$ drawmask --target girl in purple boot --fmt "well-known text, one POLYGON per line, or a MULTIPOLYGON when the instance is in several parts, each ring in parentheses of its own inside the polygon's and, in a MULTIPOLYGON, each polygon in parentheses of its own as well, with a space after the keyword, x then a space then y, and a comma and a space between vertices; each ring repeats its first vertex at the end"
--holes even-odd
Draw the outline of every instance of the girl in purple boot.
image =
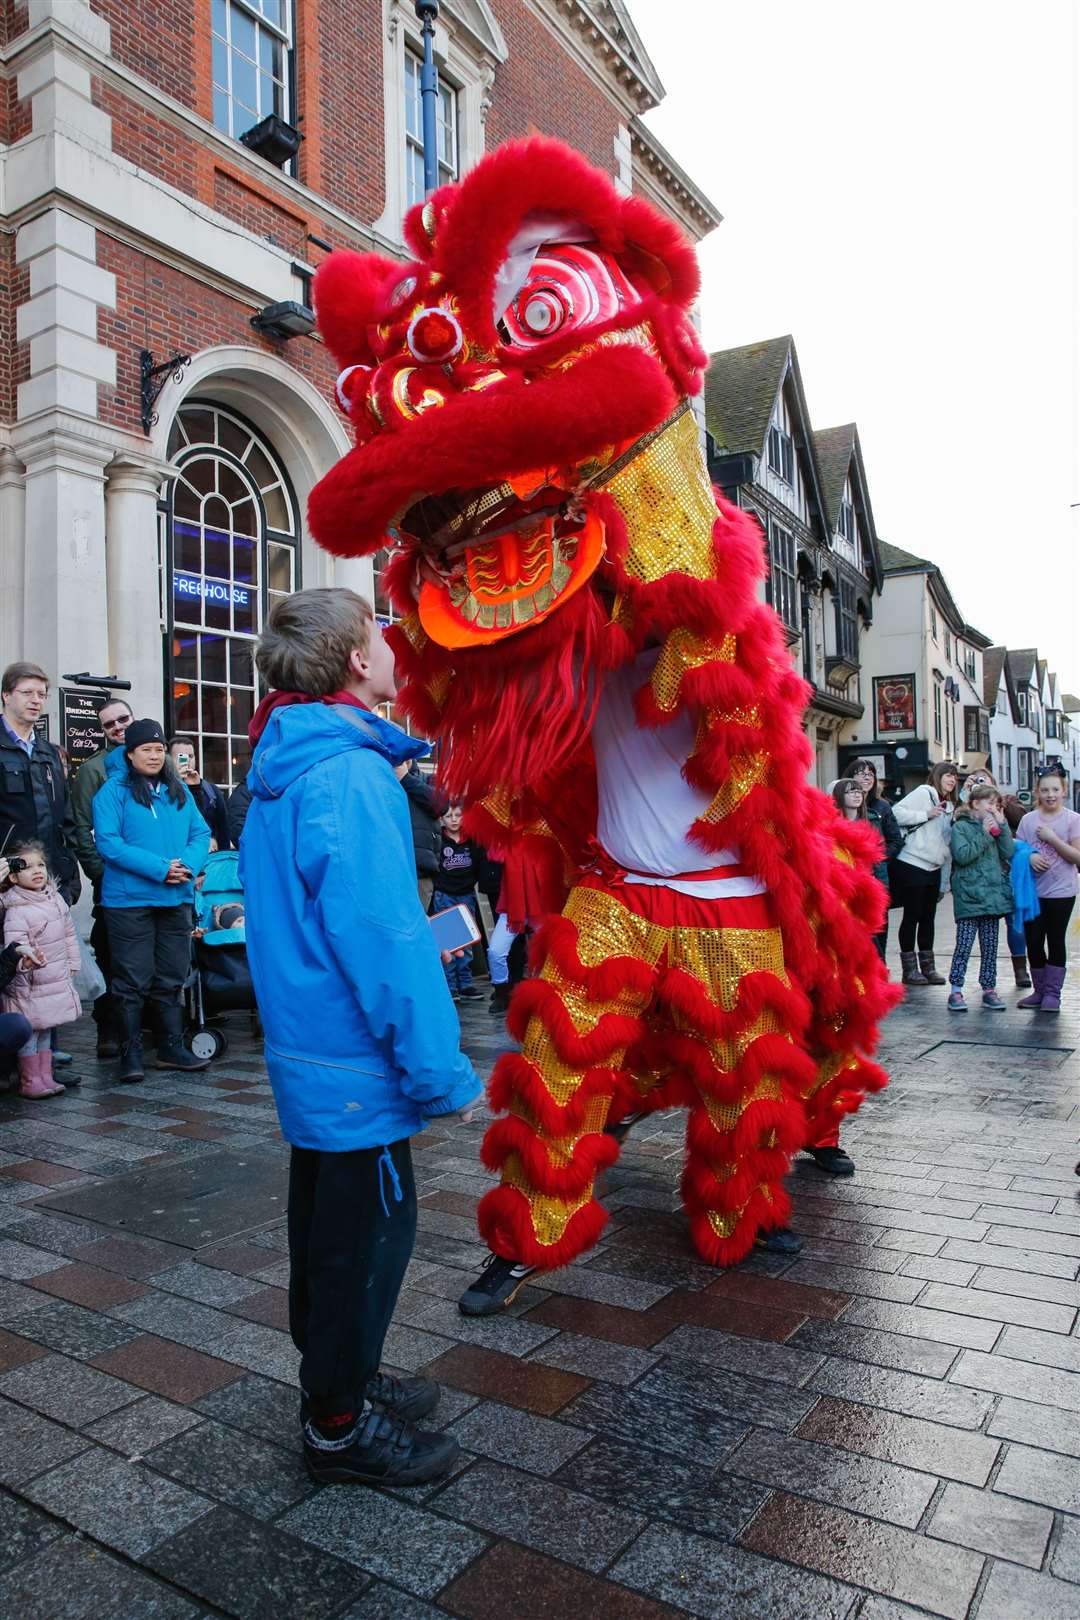
POLYGON ((1064 784, 1055 766, 1042 769, 1039 774, 1036 808, 1022 817, 1017 834, 1035 849, 1031 859, 1040 906, 1039 915, 1025 924, 1030 969, 1034 988, 1017 1006, 1058 1014, 1066 970, 1066 934, 1080 884, 1080 814, 1067 808, 1064 784))

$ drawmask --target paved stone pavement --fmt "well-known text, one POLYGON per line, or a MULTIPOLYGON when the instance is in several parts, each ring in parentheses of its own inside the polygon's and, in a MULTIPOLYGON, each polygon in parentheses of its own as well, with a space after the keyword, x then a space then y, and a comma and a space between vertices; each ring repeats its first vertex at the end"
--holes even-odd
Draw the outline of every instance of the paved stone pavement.
MULTIPOLYGON (((854 1182, 834 1183, 804 1161, 793 1175, 804 1254, 793 1263, 760 1256, 724 1275, 697 1262, 676 1209, 681 1119, 667 1115, 634 1132, 606 1184, 611 1223, 591 1257, 523 1292, 511 1314, 484 1325, 460 1317, 454 1300, 483 1255, 473 1223, 481 1126, 441 1125, 416 1142, 421 1233, 386 1351, 392 1366, 434 1373, 446 1389, 439 1415, 464 1446, 463 1467, 442 1485, 389 1492, 311 1486, 298 1455, 293 1350, 285 1330, 284 1155, 256 1044, 235 1018, 231 1051, 202 1076, 152 1075, 142 1087, 114 1087, 92 1059, 88 1023, 71 1033, 86 1077, 82 1089, 46 1104, 0 1098, 0 1609, 15 1620, 191 1620, 212 1615, 338 1620, 664 1620, 686 1615, 734 1620, 896 1620, 921 1614, 977 1620, 1074 1620, 1080 1612, 1080 1215, 1075 1178, 1080 981, 1074 976, 1061 1018, 977 1011, 949 1018, 941 990, 914 991, 883 1034, 892 1085, 844 1133, 860 1169, 854 1182)), ((466 1042, 484 1066, 499 1047, 486 1011, 467 1010, 466 1042)))

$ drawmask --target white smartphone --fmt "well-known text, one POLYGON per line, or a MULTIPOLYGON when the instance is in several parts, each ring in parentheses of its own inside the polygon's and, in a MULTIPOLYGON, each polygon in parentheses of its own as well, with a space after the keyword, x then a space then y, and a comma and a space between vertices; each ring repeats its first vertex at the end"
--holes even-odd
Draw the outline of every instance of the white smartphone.
POLYGON ((432 915, 429 920, 436 943, 440 951, 453 951, 469 947, 480 940, 480 932, 470 908, 463 903, 432 915))

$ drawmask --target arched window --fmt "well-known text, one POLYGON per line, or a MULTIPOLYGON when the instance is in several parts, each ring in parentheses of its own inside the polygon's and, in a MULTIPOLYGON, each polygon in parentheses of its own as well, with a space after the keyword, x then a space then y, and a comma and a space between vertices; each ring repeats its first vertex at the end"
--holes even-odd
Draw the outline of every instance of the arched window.
POLYGON ((245 776, 251 760, 247 732, 259 694, 254 662, 255 644, 272 602, 299 587, 300 529, 297 502, 283 470, 266 441, 236 413, 203 401, 182 406, 170 434, 168 455, 179 470, 163 505, 167 611, 166 706, 169 729, 196 737, 202 774, 211 782, 229 789, 245 776))

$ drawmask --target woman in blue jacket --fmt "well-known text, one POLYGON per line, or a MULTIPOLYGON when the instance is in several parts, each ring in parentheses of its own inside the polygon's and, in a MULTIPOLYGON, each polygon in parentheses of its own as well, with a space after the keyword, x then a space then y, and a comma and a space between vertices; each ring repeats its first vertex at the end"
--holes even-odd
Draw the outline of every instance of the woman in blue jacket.
POLYGON ((106 779, 92 804, 95 844, 104 865, 101 894, 112 959, 112 989, 120 1023, 120 1081, 133 1082, 144 1079, 141 1028, 143 1003, 148 996, 156 1005, 160 1030, 157 1067, 190 1070, 207 1066, 182 1045, 181 990, 189 973, 195 876, 202 868, 209 850, 210 830, 166 755, 164 732, 157 722, 144 718, 128 726, 123 745, 109 756, 106 779))

